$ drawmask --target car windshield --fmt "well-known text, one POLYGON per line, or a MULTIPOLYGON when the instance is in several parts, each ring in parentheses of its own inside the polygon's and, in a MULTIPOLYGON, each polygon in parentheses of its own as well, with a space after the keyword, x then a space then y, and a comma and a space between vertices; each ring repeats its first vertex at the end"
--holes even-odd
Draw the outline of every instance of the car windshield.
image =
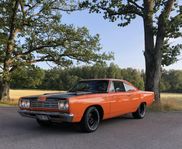
POLYGON ((109 81, 107 80, 90 80, 88 81, 81 81, 77 83, 79 84, 77 84, 70 90, 68 91, 71 92, 85 92, 100 93, 105 93, 107 92, 108 84, 109 81))

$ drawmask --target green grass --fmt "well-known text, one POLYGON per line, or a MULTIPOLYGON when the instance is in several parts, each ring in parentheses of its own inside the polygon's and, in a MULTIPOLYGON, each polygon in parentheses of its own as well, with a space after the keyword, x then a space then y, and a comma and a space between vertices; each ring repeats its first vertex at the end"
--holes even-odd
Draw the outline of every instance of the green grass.
POLYGON ((13 106, 17 106, 17 104, 16 103, 6 102, 0 102, 0 107, 6 107, 13 106))

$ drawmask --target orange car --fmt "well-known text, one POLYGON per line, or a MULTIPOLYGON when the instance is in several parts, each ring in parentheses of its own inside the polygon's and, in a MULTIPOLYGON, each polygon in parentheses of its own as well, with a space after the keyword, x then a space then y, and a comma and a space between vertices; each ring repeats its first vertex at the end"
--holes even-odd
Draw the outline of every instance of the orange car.
POLYGON ((128 113, 132 113, 133 117, 137 119, 142 119, 145 115, 147 106, 151 105, 154 100, 154 92, 143 91, 139 90, 130 83, 124 80, 112 79, 90 79, 88 80, 83 80, 77 83, 72 89, 65 93, 47 94, 36 96, 22 97, 19 101, 19 106, 20 108, 18 112, 23 116, 28 117, 35 118, 41 126, 45 126, 49 125, 53 122, 79 122, 82 129, 87 132, 93 132, 99 127, 100 121, 106 119, 119 116, 128 113))

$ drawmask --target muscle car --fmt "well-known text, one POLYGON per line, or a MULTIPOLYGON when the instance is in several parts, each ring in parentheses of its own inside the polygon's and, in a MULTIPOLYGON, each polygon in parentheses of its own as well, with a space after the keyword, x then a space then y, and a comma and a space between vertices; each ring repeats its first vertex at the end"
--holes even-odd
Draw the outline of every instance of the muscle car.
POLYGON ((98 127, 101 121, 107 119, 119 116, 124 114, 131 113, 135 119, 140 119, 144 118, 146 111, 146 107, 151 105, 154 100, 154 93, 147 91, 142 91, 138 89, 130 83, 124 80, 114 79, 89 79, 80 81, 71 89, 67 92, 56 93, 52 94, 47 94, 35 96, 24 97, 20 98, 19 103, 19 113, 23 116, 32 118, 36 119, 38 123, 42 126, 47 126, 55 122, 64 122, 79 123, 82 129, 86 132, 91 132, 95 131, 98 127))

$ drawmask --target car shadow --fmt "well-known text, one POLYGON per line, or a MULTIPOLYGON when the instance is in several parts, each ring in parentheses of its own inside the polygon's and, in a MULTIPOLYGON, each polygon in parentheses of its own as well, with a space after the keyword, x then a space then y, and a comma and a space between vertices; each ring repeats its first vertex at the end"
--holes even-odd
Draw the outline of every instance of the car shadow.
MULTIPOLYGON (((37 120, 31 120, 33 119, 26 118, 26 120, 24 119, 22 119, 15 124, 10 124, 16 126, 18 130, 26 133, 37 134, 37 133, 43 135, 53 135, 57 134, 61 135, 62 134, 67 135, 80 134, 84 134, 86 133, 82 132, 80 128, 78 123, 54 123, 51 125, 47 127, 43 127, 39 125, 36 121, 37 120)), ((105 120, 103 120, 100 125, 100 126, 97 131, 100 130, 105 129, 107 125, 107 127, 112 127, 113 125, 122 124, 129 123, 127 122, 133 120, 131 114, 127 114, 125 115, 105 120)))
MULTIPOLYGON (((34 128, 37 129, 45 133, 45 132, 50 133, 60 133, 58 134, 63 133, 71 134, 74 133, 83 133, 80 128, 79 123, 67 123, 63 122, 65 123, 54 123, 50 126, 46 127, 42 127, 37 124, 37 126, 35 123, 34 128)), ((115 124, 113 123, 118 123, 127 122, 133 120, 132 116, 130 115, 132 114, 127 114, 125 115, 105 120, 102 121, 100 125, 102 126, 100 127, 103 127, 107 125, 109 125, 113 126, 115 124)))
MULTIPOLYGON (((24 133, 32 133, 53 134, 68 134, 79 133, 83 133, 80 128, 78 124, 72 123, 55 123, 53 124, 49 127, 41 127, 36 121, 36 120, 28 118, 23 118, 19 115, 18 117, 14 117, 5 124, 7 126, 3 127, 6 129, 13 128, 17 129, 14 131, 18 131, 24 133)), ((133 119, 131 115, 132 114, 126 114, 121 116, 105 120, 102 121, 100 125, 99 129, 104 129, 106 125, 107 126, 112 126, 119 123, 120 124, 127 123, 127 122, 132 120, 133 119)), ((14 108, 14 112, 18 111, 16 110, 18 109, 14 108)))

